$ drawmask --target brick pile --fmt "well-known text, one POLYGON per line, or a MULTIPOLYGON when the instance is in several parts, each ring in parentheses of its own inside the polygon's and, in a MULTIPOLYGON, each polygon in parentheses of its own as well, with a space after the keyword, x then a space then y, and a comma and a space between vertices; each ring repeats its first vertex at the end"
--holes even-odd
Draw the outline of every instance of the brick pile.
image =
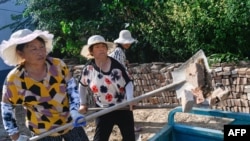
POLYGON ((211 67, 212 71, 212 76, 213 80, 212 81, 212 85, 215 86, 218 84, 222 84, 227 88, 229 89, 229 94, 228 98, 217 105, 212 107, 212 108, 217 109, 228 111, 239 112, 250 113, 249 104, 250 106, 250 67, 249 63, 240 64, 240 65, 231 64, 227 64, 221 63, 223 64, 218 64, 214 65, 211 67))

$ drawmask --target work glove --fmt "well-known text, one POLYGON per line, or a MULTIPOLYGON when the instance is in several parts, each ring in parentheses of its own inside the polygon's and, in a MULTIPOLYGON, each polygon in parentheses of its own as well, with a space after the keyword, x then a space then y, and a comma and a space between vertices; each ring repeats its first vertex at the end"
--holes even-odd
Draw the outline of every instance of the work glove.
POLYGON ((86 126, 86 121, 84 117, 84 115, 80 114, 78 111, 74 110, 73 109, 70 113, 73 119, 73 126, 76 127, 86 126))
POLYGON ((29 137, 25 135, 19 135, 18 139, 15 141, 29 141, 29 137))

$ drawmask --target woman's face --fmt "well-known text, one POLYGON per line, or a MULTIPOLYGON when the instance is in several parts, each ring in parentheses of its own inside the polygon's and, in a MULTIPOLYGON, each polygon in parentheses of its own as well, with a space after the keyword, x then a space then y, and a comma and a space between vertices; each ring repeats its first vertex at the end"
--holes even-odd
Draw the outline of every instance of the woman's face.
POLYGON ((130 48, 131 44, 124 44, 122 45, 124 49, 126 49, 130 48))
POLYGON ((24 62, 35 64, 40 63, 44 63, 45 60, 47 55, 46 50, 45 44, 37 39, 34 39, 34 40, 30 42, 25 45, 22 51, 17 51, 20 56, 26 61, 24 62))
POLYGON ((98 43, 98 44, 93 45, 92 56, 93 54, 94 58, 106 57, 107 55, 108 48, 106 44, 102 43, 98 43))

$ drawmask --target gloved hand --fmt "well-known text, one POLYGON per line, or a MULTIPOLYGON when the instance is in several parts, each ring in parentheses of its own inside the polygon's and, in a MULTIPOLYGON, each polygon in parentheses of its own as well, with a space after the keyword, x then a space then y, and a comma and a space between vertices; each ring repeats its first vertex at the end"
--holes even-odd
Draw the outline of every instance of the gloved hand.
POLYGON ((73 119, 73 126, 75 127, 86 126, 86 121, 84 117, 85 116, 81 114, 77 111, 75 110, 71 110, 73 111, 70 111, 70 113, 73 119))
POLYGON ((29 141, 29 137, 25 135, 19 135, 18 139, 15 141, 29 141))

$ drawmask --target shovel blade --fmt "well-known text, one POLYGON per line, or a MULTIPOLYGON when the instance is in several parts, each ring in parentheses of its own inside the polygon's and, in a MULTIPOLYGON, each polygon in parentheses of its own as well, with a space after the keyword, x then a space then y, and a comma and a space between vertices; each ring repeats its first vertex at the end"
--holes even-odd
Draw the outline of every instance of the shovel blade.
POLYGON ((180 85, 174 90, 176 90, 177 98, 181 98, 181 96, 186 89, 195 88, 199 87, 205 89, 203 88, 207 87, 207 90, 205 91, 209 92, 211 87, 211 69, 210 69, 208 64, 207 59, 203 51, 204 50, 200 50, 189 59, 185 62, 179 67, 172 72, 171 72, 173 79, 173 83, 183 80, 187 80, 185 81, 187 82, 182 85, 180 85))

